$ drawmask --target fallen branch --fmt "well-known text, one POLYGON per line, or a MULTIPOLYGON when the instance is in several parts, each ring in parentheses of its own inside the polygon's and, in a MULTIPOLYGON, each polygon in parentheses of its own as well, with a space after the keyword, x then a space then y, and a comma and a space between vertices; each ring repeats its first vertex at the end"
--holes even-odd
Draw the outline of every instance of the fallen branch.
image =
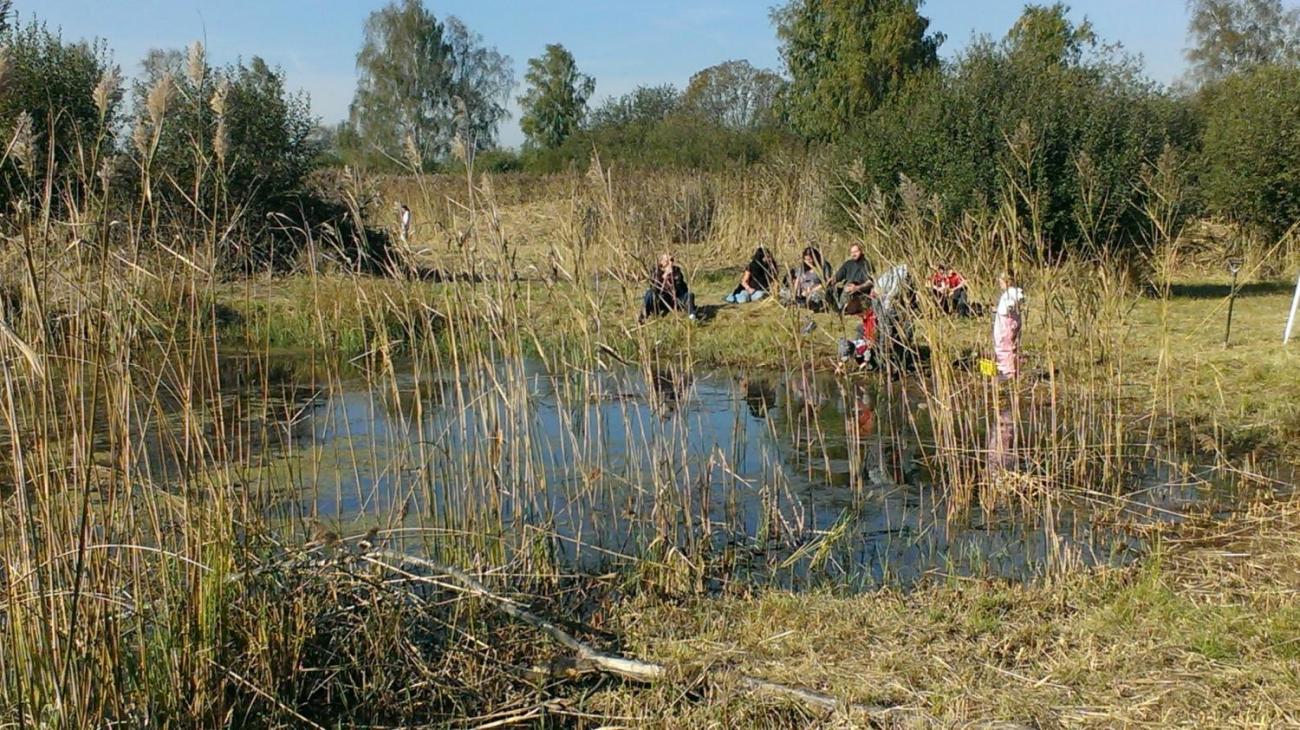
MULTIPOLYGON (((507 615, 541 630, 577 655, 579 662, 597 670, 636 682, 651 683, 662 680, 670 674, 668 668, 661 664, 633 659, 601 651, 580 640, 550 621, 530 611, 511 599, 493 592, 472 576, 457 568, 394 552, 383 551, 360 556, 362 560, 422 582, 438 584, 436 580, 400 569, 401 564, 412 565, 448 576, 463 586, 469 593, 488 599, 507 615)), ((741 675, 739 679, 740 685, 751 691, 790 699, 818 709, 829 711, 855 711, 880 720, 899 713, 898 709, 866 706, 844 702, 828 695, 741 675)))

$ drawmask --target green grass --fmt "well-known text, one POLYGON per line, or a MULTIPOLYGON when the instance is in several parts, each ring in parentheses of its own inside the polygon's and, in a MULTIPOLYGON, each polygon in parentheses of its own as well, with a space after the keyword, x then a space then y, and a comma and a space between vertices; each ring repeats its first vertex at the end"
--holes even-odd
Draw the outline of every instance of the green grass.
MULTIPOLYGON (((565 283, 443 284, 346 277, 291 277, 219 289, 215 301, 235 315, 223 327, 224 336, 233 342, 276 348, 319 348, 350 357, 376 349, 407 350, 442 331, 443 317, 455 317, 464 324, 456 336, 489 338, 504 324, 516 346, 553 364, 613 351, 621 359, 683 362, 697 368, 783 369, 811 357, 828 369, 834 365, 835 340, 853 332, 855 318, 785 308, 772 299, 745 305, 723 305, 722 298, 734 288, 735 271, 720 269, 697 277, 693 287, 705 317, 697 324, 675 314, 636 324, 643 284, 606 281, 582 287, 565 283)), ((1174 286, 1170 299, 1131 296, 1112 305, 1121 316, 1109 321, 1093 321, 1084 305, 1054 293, 1050 302, 1030 284, 1030 309, 1025 332, 1025 350, 1030 366, 1060 368, 1065 388, 1097 376, 1121 378, 1125 391, 1178 422, 1187 447, 1234 457, 1300 459, 1300 378, 1295 377, 1298 344, 1283 349, 1280 339, 1292 291, 1284 281, 1248 284, 1235 303, 1231 347, 1222 346, 1228 287, 1223 281, 1185 280, 1174 286), (1073 339, 1095 341, 1096 361, 1073 339)), ((917 328, 936 358, 950 360, 989 350, 988 318, 934 318, 917 328)), ((991 302, 997 294, 986 284, 975 288, 976 301, 991 302)))

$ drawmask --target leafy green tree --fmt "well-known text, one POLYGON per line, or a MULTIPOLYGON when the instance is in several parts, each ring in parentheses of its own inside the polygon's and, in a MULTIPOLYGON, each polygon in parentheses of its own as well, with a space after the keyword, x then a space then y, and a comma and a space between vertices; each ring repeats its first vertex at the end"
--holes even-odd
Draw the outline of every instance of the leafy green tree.
POLYGON ((0 34, 1 34, 8 30, 10 21, 9 19, 12 8, 12 0, 0 0, 0 34))
POLYGON ((910 79, 938 67, 937 51, 945 37, 941 34, 927 34, 929 20, 918 13, 922 0, 793 0, 772 12, 790 81, 784 95, 785 109, 795 130, 808 138, 835 140, 850 132, 870 113, 910 79))
POLYGON ((1190 10, 1188 59, 1192 66, 1192 78, 1202 83, 1215 82, 1235 73, 1263 65, 1292 62, 1300 58, 1300 8, 1286 8, 1280 0, 1188 0, 1190 10))
POLYGON ((1167 144, 1183 148, 1194 144, 1197 134, 1190 108, 1141 77, 1131 61, 1100 46, 1087 24, 1070 23, 1063 5, 1030 6, 1003 40, 979 39, 949 66, 904 90, 872 114, 847 149, 863 176, 855 196, 869 196, 873 188, 895 193, 903 175, 922 190, 934 194, 951 221, 965 211, 989 210, 1009 200, 1027 221, 1033 221, 1043 245, 1055 251, 1126 245, 1139 239, 1143 229, 1136 188, 1144 167, 1159 157, 1167 144))
POLYGON ((682 107, 682 94, 671 84, 654 86, 641 86, 626 94, 608 98, 591 112, 586 125, 591 129, 625 128, 635 126, 650 126, 661 122, 682 107))
POLYGON ((547 149, 557 148, 581 126, 587 111, 587 103, 595 89, 595 79, 579 71, 573 55, 560 44, 548 44, 542 56, 530 59, 525 77, 527 91, 518 99, 522 108, 521 127, 530 145, 547 149))
MULTIPOLYGON (((376 151, 378 160, 416 162, 429 166, 445 156, 457 135, 471 149, 485 149, 495 144, 498 126, 507 116, 505 104, 515 80, 509 58, 482 44, 482 38, 453 17, 442 23, 418 0, 400 0, 372 13, 366 20, 363 45, 357 56, 358 83, 350 111, 350 122, 356 133, 346 138, 365 141, 369 151, 376 151)), ((364 155, 365 159, 374 162, 376 155, 364 155)))
POLYGON ((34 194, 34 184, 52 174, 59 176, 53 189, 63 192, 75 180, 93 179, 97 170, 81 167, 103 157, 110 143, 122 94, 116 68, 109 63, 107 50, 101 43, 69 43, 40 23, 33 21, 21 27, 9 25, 0 35, 0 48, 3 56, 0 85, 0 204, 15 195, 34 194))
POLYGON ((228 266, 270 265, 277 238, 275 231, 283 227, 282 215, 295 214, 308 202, 306 179, 319 153, 307 96, 287 91, 282 73, 259 57, 217 70, 207 65, 201 46, 195 43, 187 55, 175 50, 151 50, 141 64, 141 72, 134 86, 130 153, 134 164, 126 171, 132 184, 146 188, 165 225, 171 223, 191 232, 199 221, 238 226, 245 239, 239 247, 222 248, 217 252, 228 266))
POLYGON ((1049 6, 1032 4, 1027 5, 1005 38, 1004 43, 1008 56, 1029 67, 1030 73, 1036 68, 1053 68, 1078 67, 1082 62, 1085 51, 1096 48, 1097 37, 1089 20, 1085 20, 1077 25, 1068 18, 1069 6, 1059 2, 1049 6))
POLYGON ((470 149, 483 150, 496 146, 499 124, 510 116, 505 104, 515 84, 512 60, 491 47, 485 46, 482 36, 473 32, 458 18, 449 15, 445 24, 447 41, 451 49, 451 65, 450 86, 459 116, 456 120, 459 134, 470 141, 470 149))
POLYGON ((1266 65, 1228 77, 1210 94, 1205 107, 1205 131, 1203 141, 1201 187, 1211 212, 1245 225, 1255 233, 1270 238, 1277 238, 1300 220, 1300 66, 1266 65))
POLYGON ((682 103, 691 112, 710 122, 732 129, 751 129, 775 122, 775 108, 777 97, 786 84, 776 72, 755 68, 746 60, 725 62, 702 70, 693 75, 683 96, 682 103))

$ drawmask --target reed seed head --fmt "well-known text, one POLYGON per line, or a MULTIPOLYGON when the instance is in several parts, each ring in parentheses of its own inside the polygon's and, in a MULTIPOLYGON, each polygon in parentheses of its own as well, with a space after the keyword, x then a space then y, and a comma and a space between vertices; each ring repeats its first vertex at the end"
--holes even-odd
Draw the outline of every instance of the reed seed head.
POLYGON ((213 140, 213 150, 219 162, 224 163, 229 150, 228 139, 228 132, 225 119, 219 117, 213 140))
POLYGON ((143 120, 139 120, 132 130, 132 142, 135 149, 141 157, 147 157, 151 146, 151 136, 148 124, 143 120))
POLYGON ((190 82, 196 87, 201 87, 205 78, 207 69, 204 46, 200 41, 196 41, 188 47, 187 62, 187 75, 190 82))
POLYGON ((407 163, 414 169, 422 169, 422 156, 415 142, 413 135, 409 133, 404 137, 404 150, 407 163))
POLYGON ((223 79, 218 83, 210 101, 210 106, 213 112, 219 117, 224 117, 226 112, 226 107, 230 86, 228 79, 223 79))
POLYGON ((18 116, 12 141, 13 154, 18 163, 29 175, 33 173, 35 157, 35 142, 32 118, 28 111, 23 111, 18 116))
POLYGON ((93 100, 102 120, 107 117, 114 95, 118 88, 121 80, 119 69, 115 66, 111 66, 103 72, 92 94, 93 100))
POLYGON ((148 96, 147 103, 147 111, 154 130, 160 128, 172 95, 174 91, 174 81, 171 73, 167 73, 158 79, 148 96))
POLYGON ((115 174, 118 162, 118 158, 114 155, 105 155, 97 172, 97 176, 103 186, 107 188, 110 184, 115 174))

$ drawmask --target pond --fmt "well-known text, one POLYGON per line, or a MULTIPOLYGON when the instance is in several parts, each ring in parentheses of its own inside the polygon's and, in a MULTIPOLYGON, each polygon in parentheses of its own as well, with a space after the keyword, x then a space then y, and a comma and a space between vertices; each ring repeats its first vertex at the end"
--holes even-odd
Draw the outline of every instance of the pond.
MULTIPOLYGON (((289 355, 271 360, 231 358, 226 397, 260 404, 260 426, 233 440, 260 448, 277 497, 267 511, 287 525, 321 524, 348 536, 376 527, 401 549, 425 550, 457 540, 475 556, 544 545, 557 562, 591 570, 647 556, 683 555, 710 567, 710 577, 801 587, 830 583, 855 589, 975 576, 1027 580, 1096 564, 1122 564, 1142 554, 1142 526, 1229 507, 1241 497, 1229 476, 1147 443, 1117 458, 1125 466, 1106 489, 1060 487, 1060 466, 1044 466, 1035 401, 990 395, 953 405, 928 395, 914 379, 790 372, 692 372, 682 367, 550 371, 528 358, 451 369, 413 360, 395 362, 381 374, 321 375, 289 355), (956 486, 962 480, 1011 485, 1008 500, 956 486), (982 405, 985 412, 965 414, 967 427, 953 430, 951 408, 982 405)), ((972 390, 991 387, 972 374, 972 390)))

